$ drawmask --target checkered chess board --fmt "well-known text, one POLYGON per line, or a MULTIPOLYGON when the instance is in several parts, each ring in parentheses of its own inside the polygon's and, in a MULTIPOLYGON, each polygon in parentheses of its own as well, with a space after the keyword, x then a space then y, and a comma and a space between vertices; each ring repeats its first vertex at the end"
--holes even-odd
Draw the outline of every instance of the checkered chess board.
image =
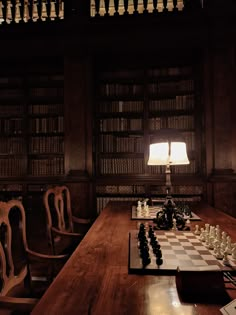
POLYGON ((228 255, 230 266, 225 266, 222 261, 217 259, 212 251, 206 248, 203 242, 196 235, 191 232, 175 231, 169 231, 159 230, 154 232, 161 247, 163 264, 159 266, 156 263, 156 258, 152 251, 150 243, 148 244, 151 261, 147 266, 143 267, 138 246, 139 242, 138 237, 138 231, 133 230, 129 234, 129 273, 155 274, 170 273, 176 274, 177 267, 189 267, 199 269, 199 267, 212 266, 219 266, 222 271, 236 271, 236 260, 232 259, 231 255, 228 255))
MULTIPOLYGON (((146 215, 144 210, 142 210, 140 215, 137 214, 137 208, 136 206, 132 206, 132 213, 131 218, 135 220, 141 220, 139 219, 146 220, 154 220, 152 219, 156 218, 156 213, 162 210, 162 206, 149 206, 149 215, 146 215)), ((202 219, 198 216, 193 212, 192 211, 192 215, 189 219, 192 221, 197 221, 202 219)), ((187 218, 184 214, 184 218, 187 219, 188 217, 187 218)))

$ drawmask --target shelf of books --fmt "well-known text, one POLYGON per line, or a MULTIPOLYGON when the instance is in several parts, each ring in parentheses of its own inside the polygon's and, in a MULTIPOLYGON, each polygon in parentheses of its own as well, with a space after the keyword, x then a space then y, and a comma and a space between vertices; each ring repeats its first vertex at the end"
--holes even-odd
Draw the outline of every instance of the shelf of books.
POLYGON ((64 116, 63 112, 64 104, 64 79, 62 74, 55 74, 33 74, 28 76, 28 84, 29 88, 28 93, 28 103, 29 147, 28 146, 29 154, 28 165, 29 175, 36 176, 47 176, 64 175, 64 116))
POLYGON ((25 162, 27 150, 24 138, 25 134, 25 115, 24 117, 25 109, 24 78, 22 75, 14 76, 13 75, 9 76, 4 74, 0 76, 0 176, 4 178, 24 175, 26 172, 26 166, 25 162))
MULTIPOLYGON (((171 167, 172 176, 180 178, 195 177, 201 173, 202 162, 200 153, 202 150, 197 147, 202 141, 199 137, 198 130, 201 123, 201 113, 199 104, 196 112, 197 89, 195 69, 191 64, 171 67, 142 67, 138 70, 126 67, 122 68, 98 69, 97 74, 96 112, 95 156, 97 182, 96 191, 98 213, 109 200, 137 200, 148 195, 165 196, 165 166, 147 166, 150 136, 162 128, 172 128, 180 130, 186 141, 190 164, 171 167), (135 184, 120 185, 124 177, 133 178, 135 184), (151 188, 150 184, 155 177, 159 180, 158 189, 151 188), (99 184, 101 178, 102 184, 99 184)), ((175 198, 190 198, 200 199, 205 189, 200 185, 185 185, 178 179, 179 184, 175 188, 175 198)))
POLYGON ((28 184, 33 183, 38 181, 40 177, 46 179, 45 184, 53 175, 58 178, 64 174, 64 83, 63 66, 54 65, 40 66, 33 64, 27 64, 17 67, 10 63, 7 65, 2 65, 0 79, 0 181, 1 192, 0 200, 7 200, 13 198, 22 198, 28 196, 28 184))

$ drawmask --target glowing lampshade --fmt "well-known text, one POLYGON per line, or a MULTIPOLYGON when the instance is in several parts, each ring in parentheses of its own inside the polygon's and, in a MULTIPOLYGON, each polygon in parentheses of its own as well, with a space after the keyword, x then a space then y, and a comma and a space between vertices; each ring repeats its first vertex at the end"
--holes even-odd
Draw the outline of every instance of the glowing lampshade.
POLYGON ((186 144, 183 138, 180 133, 176 130, 172 129, 162 129, 153 138, 149 148, 149 156, 148 165, 180 165, 189 164, 189 160, 187 155, 186 144))

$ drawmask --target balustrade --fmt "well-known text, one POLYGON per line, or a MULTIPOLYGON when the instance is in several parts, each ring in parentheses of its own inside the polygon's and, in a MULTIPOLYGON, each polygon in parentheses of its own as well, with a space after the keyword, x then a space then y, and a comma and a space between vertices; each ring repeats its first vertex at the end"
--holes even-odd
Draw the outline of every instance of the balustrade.
POLYGON ((0 3, 0 24, 8 24, 21 23, 41 21, 47 21, 63 19, 64 17, 64 0, 36 0, 38 1, 32 0, 2 0, 0 3))
MULTIPOLYGON (((72 15, 79 17, 93 18, 111 16, 134 15, 151 14, 174 13, 184 11, 188 12, 194 10, 205 9, 208 11, 213 11, 218 8, 221 7, 223 0, 142 0, 0 0, 0 24, 9 24, 33 22, 51 21, 65 19, 69 18, 72 15)), ((236 4, 231 4, 228 6, 228 12, 234 11, 236 4)))

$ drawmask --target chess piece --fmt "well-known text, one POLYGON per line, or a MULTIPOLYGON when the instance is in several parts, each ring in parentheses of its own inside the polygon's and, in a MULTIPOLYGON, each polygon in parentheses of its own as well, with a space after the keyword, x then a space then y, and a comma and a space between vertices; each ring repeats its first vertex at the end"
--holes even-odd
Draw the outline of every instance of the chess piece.
POLYGON ((144 207, 144 216, 147 217, 150 215, 149 212, 149 207, 150 206, 146 205, 144 207))
POLYGON ((173 230, 177 230, 177 227, 176 220, 177 219, 173 218, 173 230))
POLYGON ((232 254, 232 250, 231 237, 229 236, 227 236, 227 242, 225 250, 226 250, 227 254, 232 254))
POLYGON ((223 259, 224 256, 223 255, 221 251, 221 249, 220 244, 216 249, 216 253, 215 257, 218 259, 223 259))
POLYGON ((206 223, 205 226, 205 230, 208 235, 210 228, 210 224, 206 223))
POLYGON ((201 233, 199 227, 199 225, 195 225, 195 229, 194 234, 196 235, 200 235, 201 233))
POLYGON ((206 240, 206 232, 202 227, 201 229, 200 240, 203 242, 207 241, 206 240))
POLYGON ((225 251, 223 255, 223 264, 227 266, 227 265, 231 265, 230 264, 228 257, 227 251, 225 251))
POLYGON ((234 245, 233 243, 232 250, 232 259, 236 260, 236 242, 234 245))

